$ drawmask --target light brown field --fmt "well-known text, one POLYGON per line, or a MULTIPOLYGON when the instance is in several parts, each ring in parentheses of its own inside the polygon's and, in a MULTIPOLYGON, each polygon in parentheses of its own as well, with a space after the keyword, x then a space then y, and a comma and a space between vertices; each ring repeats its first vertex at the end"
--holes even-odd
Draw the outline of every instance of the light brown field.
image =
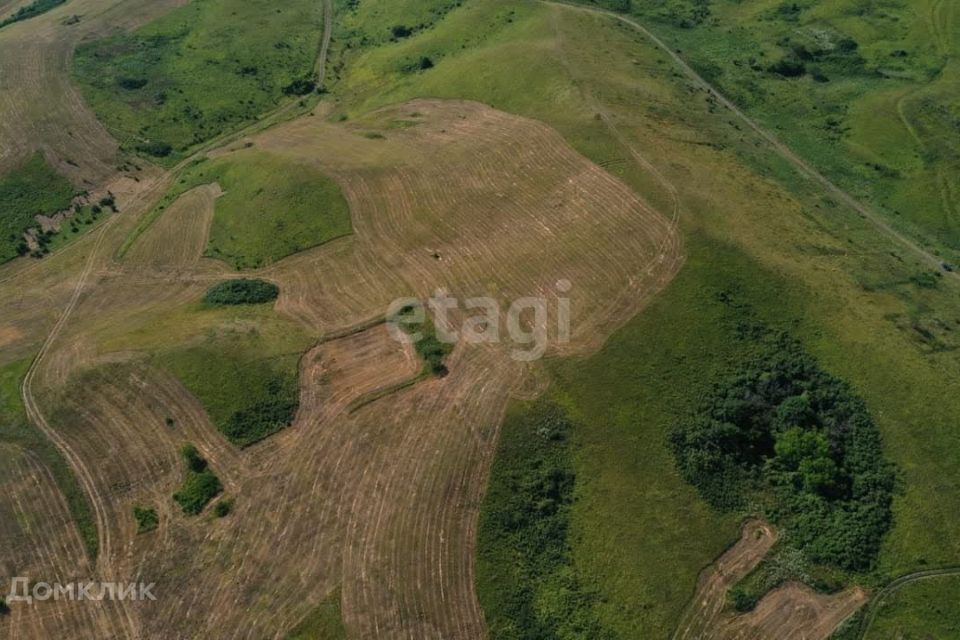
MULTIPOLYGON (((352 638, 482 638, 484 619, 474 592, 473 559, 478 509, 501 418, 511 396, 527 396, 540 385, 535 366, 510 359, 511 344, 459 345, 449 359, 450 375, 421 381, 350 411, 356 400, 414 378, 422 366, 410 347, 394 341, 383 324, 350 331, 384 314, 391 299, 410 294, 424 299, 440 287, 461 298, 487 295, 504 304, 519 296, 547 296, 554 323, 558 295, 569 295, 572 311, 571 340, 551 347, 548 354, 594 350, 608 333, 640 309, 676 272, 683 259, 673 221, 660 215, 626 186, 570 149, 559 135, 540 123, 467 102, 417 101, 380 111, 362 123, 337 125, 306 116, 251 138, 257 148, 316 165, 338 180, 351 206, 355 235, 293 256, 257 274, 281 285, 276 311, 307 328, 319 341, 301 360, 301 407, 293 426, 258 445, 238 452, 213 426, 200 405, 175 378, 150 366, 144 356, 165 342, 202 338, 217 327, 168 324, 201 297, 211 280, 231 273, 222 263, 200 257, 218 187, 200 187, 181 196, 133 245, 121 263, 111 257, 149 205, 146 195, 130 198, 127 214, 73 253, 88 274, 67 322, 61 322, 31 381, 43 418, 75 460, 101 526, 98 566, 76 568, 94 579, 141 577, 157 584, 158 603, 122 605, 110 614, 111 637, 280 637, 339 587, 344 621, 352 638), (187 440, 196 444, 236 501, 235 512, 223 520, 183 517, 169 498, 183 478, 176 450, 187 440), (131 510, 137 504, 158 506, 161 522, 158 531, 137 536, 131 510), (573 283, 570 293, 556 290, 560 279, 573 283), (361 135, 375 129, 383 138, 361 135)), ((73 635, 91 628, 64 615, 47 618, 44 627, 73 635)), ((22 610, 8 622, 15 634, 33 626, 32 610, 22 610)))

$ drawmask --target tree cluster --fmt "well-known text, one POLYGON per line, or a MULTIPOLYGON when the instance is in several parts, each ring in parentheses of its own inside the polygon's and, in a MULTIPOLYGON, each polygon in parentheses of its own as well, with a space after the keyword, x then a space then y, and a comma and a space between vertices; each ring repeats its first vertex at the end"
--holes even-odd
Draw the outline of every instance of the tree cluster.
POLYGON ((883 538, 892 525, 892 499, 897 482, 893 465, 884 459, 880 435, 864 403, 846 383, 826 373, 794 340, 782 335, 772 339, 769 348, 716 385, 695 412, 677 425, 669 439, 679 470, 710 504, 723 511, 759 507, 775 522, 788 531, 792 541, 814 561, 860 572, 872 568, 883 538))

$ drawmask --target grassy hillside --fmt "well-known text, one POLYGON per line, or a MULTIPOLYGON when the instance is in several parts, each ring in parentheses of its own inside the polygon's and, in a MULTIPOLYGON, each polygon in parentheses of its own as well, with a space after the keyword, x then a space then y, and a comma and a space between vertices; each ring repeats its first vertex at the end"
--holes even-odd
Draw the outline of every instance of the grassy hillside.
POLYGON ((47 164, 41 154, 37 153, 28 161, 7 175, 0 177, 0 264, 28 251, 23 241, 23 234, 27 229, 37 226, 35 218, 39 214, 50 214, 68 207, 75 194, 75 190, 70 182, 52 170, 47 164))
POLYGON ((77 47, 73 74, 98 116, 125 147, 145 154, 160 162, 172 164, 192 146, 252 120, 278 103, 285 94, 302 92, 294 83, 311 77, 322 33, 322 4, 313 0, 294 0, 281 6, 262 0, 201 0, 189 3, 132 33, 120 33, 77 47))
POLYGON ((752 0, 678 0, 624 3, 734 101, 775 131, 784 141, 842 185, 884 212, 898 226, 915 234, 934 248, 942 249, 945 261, 956 262, 960 253, 960 144, 960 103, 954 88, 960 77, 960 13, 955 3, 938 0, 892 0, 887 2, 752 0))
MULTIPOLYGON (((585 584, 598 590, 601 621, 630 638, 642 627, 668 634, 699 570, 733 537, 736 523, 713 514, 677 477, 662 438, 678 411, 694 401, 712 373, 731 364, 750 343, 735 340, 737 315, 712 298, 728 288, 772 325, 789 328, 830 372, 853 384, 880 426, 888 456, 902 469, 903 490, 895 502, 895 525, 881 552, 878 572, 862 580, 879 581, 922 564, 950 564, 960 558, 959 547, 946 544, 960 501, 954 452, 960 444, 949 424, 960 407, 949 390, 950 371, 958 372, 953 327, 960 317, 950 284, 904 255, 901 249, 804 179, 673 68, 664 53, 628 27, 570 9, 537 5, 510 6, 479 0, 453 10, 429 29, 372 47, 373 33, 356 34, 342 52, 348 71, 334 88, 350 118, 379 106, 419 95, 476 99, 508 111, 541 119, 559 130, 581 152, 625 180, 663 211, 670 212, 675 191, 688 244, 688 265, 668 292, 589 361, 555 365, 557 399, 568 407, 576 426, 578 490, 571 514, 574 565, 585 584), (410 61, 431 59, 430 69, 411 68, 410 61), (637 567, 654 567, 654 574, 643 575, 637 567)), ((792 79, 765 78, 786 91, 792 79)), ((802 121, 791 130, 807 136, 812 129, 802 121)))
POLYGON ((208 310, 188 310, 172 319, 168 328, 176 327, 189 333, 166 343, 156 357, 156 363, 174 374, 199 399, 216 427, 238 446, 248 446, 289 425, 295 415, 299 402, 299 359, 310 343, 310 338, 296 327, 276 316, 270 308, 255 307, 231 307, 232 311, 208 310), (187 337, 195 330, 187 327, 196 321, 214 326, 202 336, 187 337), (206 320, 194 319, 189 316, 208 316, 206 320))
POLYGON ((190 183, 217 181, 226 193, 217 202, 206 255, 224 260, 239 269, 261 267, 297 252, 351 233, 349 207, 335 182, 312 168, 298 165, 258 152, 244 152, 212 161, 208 166, 198 165, 184 177, 190 183))

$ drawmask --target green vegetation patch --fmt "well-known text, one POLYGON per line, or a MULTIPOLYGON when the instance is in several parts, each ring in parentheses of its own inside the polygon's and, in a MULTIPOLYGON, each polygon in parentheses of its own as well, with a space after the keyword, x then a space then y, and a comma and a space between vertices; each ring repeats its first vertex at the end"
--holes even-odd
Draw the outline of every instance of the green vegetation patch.
POLYGON ((210 288, 203 299, 205 303, 217 305, 233 305, 262 304, 276 299, 279 293, 279 289, 275 284, 257 279, 234 279, 220 282, 210 288))
POLYGON ((231 513, 233 506, 233 499, 225 498, 217 502, 217 503, 214 507, 214 513, 217 518, 223 518, 231 513))
POLYGON ((790 533, 791 542, 806 552, 813 561, 856 571, 871 570, 892 520, 891 508, 895 482, 893 466, 884 459, 880 436, 864 404, 847 384, 828 374, 791 339, 781 334, 766 336, 766 351, 733 371, 710 390, 696 411, 676 427, 670 439, 680 472, 712 506, 724 510, 743 509, 748 503, 761 504, 772 519, 790 533))
POLYGON ((180 489, 173 495, 173 499, 180 505, 184 513, 188 515, 198 515, 212 499, 222 492, 223 487, 216 475, 210 470, 206 461, 192 444, 187 444, 182 448, 181 453, 185 463, 187 474, 184 482, 180 489))
POLYGON ((447 357, 452 351, 455 344, 441 340, 433 323, 427 316, 421 304, 412 302, 401 308, 390 317, 390 322, 394 323, 413 338, 415 335, 414 347, 424 363, 424 373, 440 376, 446 375, 448 371, 445 361, 447 357))
POLYGON ((954 259, 960 254, 960 230, 956 199, 951 186, 960 182, 960 148, 954 142, 960 115, 955 88, 960 73, 960 66, 953 62, 960 53, 960 40, 948 35, 955 32, 956 17, 938 0, 892 0, 874 3, 859 0, 747 2, 721 2, 717 0, 658 0, 654 2, 605 2, 616 10, 632 13, 729 97, 837 183, 889 217, 894 225, 916 234, 954 259))
POLYGON ((173 372, 202 403, 216 427, 238 446, 245 447, 267 437, 291 424, 299 407, 298 366, 301 351, 277 353, 275 344, 254 330, 168 353, 160 357, 161 365, 173 372))
POLYGON ((319 605, 314 609, 286 636, 286 640, 346 640, 347 636, 342 619, 340 590, 338 589, 332 593, 319 605))
POLYGON ((137 524, 137 533, 145 533, 155 530, 159 524, 159 518, 156 509, 150 507, 134 506, 133 511, 134 517, 137 524))
POLYGON ((902 640, 918 640, 960 638, 960 609, 957 605, 960 600, 960 577, 952 575, 925 578, 902 586, 892 594, 877 602, 875 610, 867 610, 871 622, 862 640, 885 640, 891 638, 902 640))
POLYGON ((118 33, 97 41, 81 45, 76 51, 73 72, 87 99, 101 119, 127 148, 152 157, 162 164, 175 164, 191 147, 251 121, 278 104, 293 84, 312 75, 322 33, 322 3, 314 0, 293 0, 280 4, 263 0, 200 0, 180 7, 132 33, 118 33))
POLYGON ((25 163, 0 179, 0 263, 27 253, 29 249, 23 239, 24 232, 29 228, 38 226, 35 219, 36 215, 49 215, 69 207, 76 191, 69 181, 52 170, 47 164, 41 154, 37 153, 25 163))
POLYGON ((31 3, 20 8, 8 17, 0 21, 0 28, 4 27, 17 22, 29 19, 47 12, 65 3, 68 0, 34 0, 31 3))
POLYGON ((486 496, 483 503, 478 538, 477 583, 479 597, 484 609, 491 637, 501 640, 536 638, 557 638, 599 640, 617 637, 599 623, 593 608, 595 595, 584 590, 577 576, 571 548, 570 513, 576 479, 570 440, 572 424, 561 408, 542 403, 528 407, 517 407, 507 418, 503 426, 486 496))

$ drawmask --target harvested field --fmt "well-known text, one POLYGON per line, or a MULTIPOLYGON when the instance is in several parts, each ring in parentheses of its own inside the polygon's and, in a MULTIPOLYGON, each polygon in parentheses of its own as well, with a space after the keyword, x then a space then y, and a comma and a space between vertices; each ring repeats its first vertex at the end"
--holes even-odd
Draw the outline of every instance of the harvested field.
MULTIPOLYGON (((88 492, 103 526, 96 576, 142 576, 157 583, 158 602, 117 613, 113 637, 277 637, 295 626, 338 589, 348 636, 369 638, 475 638, 484 635, 483 616, 474 592, 473 563, 477 515, 497 432, 508 401, 541 385, 535 366, 510 359, 511 344, 459 344, 447 360, 449 376, 425 379, 379 398, 379 392, 414 378, 424 366, 411 347, 393 340, 381 319, 392 299, 409 295, 425 298, 441 287, 461 298, 488 294, 504 306, 518 296, 545 296, 555 323, 560 280, 571 281, 572 330, 570 342, 549 347, 549 353, 573 353, 592 349, 670 280, 683 260, 674 226, 625 186, 569 148, 556 132, 539 123, 466 102, 419 101, 380 111, 363 123, 337 125, 306 117, 250 139, 263 151, 314 165, 336 179, 350 203, 355 234, 300 253, 253 273, 280 286, 276 310, 309 330, 318 343, 301 358, 300 407, 292 427, 242 451, 230 445, 181 382, 149 365, 149 356, 183 340, 204 341, 222 332, 267 331, 253 316, 240 320, 195 308, 209 284, 229 273, 214 261, 200 259, 216 189, 203 186, 180 197, 133 245, 122 264, 105 259, 136 223, 132 220, 104 229, 102 250, 88 263, 92 272, 68 319, 37 370, 33 384, 47 421, 83 466, 88 492), (184 477, 177 451, 185 441, 195 444, 236 504, 226 519, 184 516, 170 498, 184 477), (160 517, 157 531, 137 535, 132 506, 154 507, 160 517), (350 412, 352 403, 367 396, 377 398, 350 412), (415 125, 396 127, 414 112, 415 125), (357 133, 379 130, 384 139, 357 133)), ((88 627, 63 623, 63 633, 88 627)))
POLYGON ((789 640, 827 640, 841 624, 867 602, 867 595, 862 589, 854 588, 832 595, 819 594, 805 585, 789 584, 773 591, 763 598, 754 611, 738 617, 729 623, 723 633, 722 637, 740 640, 764 640, 770 638, 789 640))
MULTIPOLYGON (((4 445, 0 447, 0 534, 5 542, 0 551, 0 580, 3 584, 5 597, 12 577, 25 577, 35 581, 60 581, 64 583, 88 578, 91 574, 83 546, 63 496, 57 488, 48 470, 28 453, 15 447, 4 445)), ((112 637, 118 631, 114 618, 117 613, 108 602, 74 602, 52 599, 30 605, 11 604, 11 614, 0 619, 0 632, 6 637, 36 638, 51 637, 67 629, 88 629, 90 636, 112 637)))
POLYGON ((201 260, 208 236, 216 199, 222 195, 219 185, 213 184, 198 187, 187 192, 175 201, 156 223, 149 228, 132 247, 126 257, 127 261, 139 268, 170 270, 193 267, 201 260))
MULTIPOLYGON (((326 287, 347 291, 353 282, 391 282, 370 272, 357 279, 354 268, 360 263, 401 277, 408 293, 425 298, 441 287, 454 297, 491 296, 503 306, 526 295, 546 298, 551 325, 555 327, 557 299, 565 294, 556 285, 563 280, 570 282, 572 345, 596 347, 612 329, 636 312, 646 298, 669 281, 681 264, 680 242, 670 220, 658 214, 627 187, 571 150, 558 134, 542 124, 468 102, 418 100, 377 112, 366 121, 344 127, 306 118, 276 128, 253 140, 258 147, 302 161, 315 163, 339 181, 353 212, 356 243, 330 250, 348 254, 351 268, 342 273, 332 265, 325 271, 323 288, 295 282, 281 301, 282 310, 307 320, 310 308, 323 308, 313 296, 326 294, 326 287), (328 149, 331 153, 315 154, 314 148, 328 149)), ((360 299, 384 301, 384 294, 397 296, 397 289, 379 291, 369 284, 360 299)), ((277 277, 299 267, 297 259, 277 267, 277 277)), ((356 310, 354 318, 361 319, 369 310, 356 310)), ((558 344, 554 352, 572 351, 558 344)), ((320 253, 300 260, 322 259, 320 253)), ((315 318, 321 329, 325 319, 315 318)))

